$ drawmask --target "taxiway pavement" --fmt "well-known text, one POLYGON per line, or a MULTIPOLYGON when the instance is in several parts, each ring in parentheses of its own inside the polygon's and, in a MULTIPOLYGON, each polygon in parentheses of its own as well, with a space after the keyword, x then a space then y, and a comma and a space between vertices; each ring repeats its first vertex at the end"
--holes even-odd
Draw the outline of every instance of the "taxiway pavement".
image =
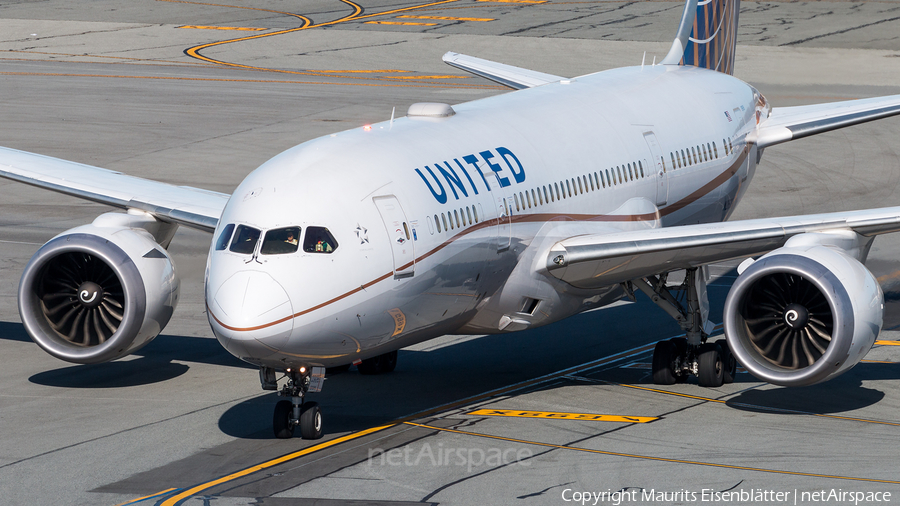
MULTIPOLYGON (((320 441, 274 440, 270 429, 274 396, 260 391, 256 371, 225 352, 213 338, 204 312, 202 278, 210 236, 181 228, 170 249, 182 279, 182 301, 165 333, 132 357, 99 366, 67 365, 38 350, 20 324, 14 295, 22 269, 40 245, 64 230, 89 222, 109 208, 3 180, 0 188, 0 504, 139 504, 296 505, 437 503, 444 504, 569 504, 573 492, 650 491, 669 493, 658 504, 699 502, 702 490, 805 492, 823 490, 890 492, 900 501, 895 443, 900 430, 900 346, 878 345, 864 362, 839 379, 812 388, 788 389, 761 384, 746 374, 719 390, 688 384, 655 388, 645 367, 654 341, 678 335, 678 326, 644 298, 522 333, 474 338, 449 336, 401 351, 395 374, 365 378, 352 371, 331 377, 318 399, 327 417, 327 436, 320 441), (619 416, 594 420, 577 414, 619 416)), ((664 56, 681 12, 680 2, 530 2, 524 1, 366 2, 358 13, 352 3, 335 0, 226 2, 99 0, 8 1, 0 8, 0 144, 174 183, 229 192, 254 168, 279 152, 305 140, 401 115, 414 101, 461 102, 508 92, 492 83, 462 74, 439 60, 445 51, 456 51, 560 75, 574 76, 664 56), (190 57, 187 50, 231 39, 246 39, 198 49, 207 60, 190 57)), ((900 94, 900 1, 873 2, 743 2, 736 75, 758 88, 774 106, 900 94)), ((900 204, 900 120, 894 117, 768 149, 735 219, 879 207, 900 204)), ((884 341, 900 340, 898 237, 877 238, 868 264, 889 295, 884 341)), ((717 316, 734 271, 722 265, 709 292, 717 316)))

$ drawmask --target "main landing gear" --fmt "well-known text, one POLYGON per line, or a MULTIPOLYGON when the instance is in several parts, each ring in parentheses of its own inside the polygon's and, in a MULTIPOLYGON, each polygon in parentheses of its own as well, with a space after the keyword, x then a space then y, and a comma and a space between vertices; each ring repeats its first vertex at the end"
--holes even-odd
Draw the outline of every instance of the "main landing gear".
MULTIPOLYGON (((293 436, 295 427, 299 426, 302 439, 317 439, 323 436, 323 420, 321 408, 317 403, 304 400, 307 393, 321 391, 325 375, 325 369, 321 367, 301 367, 297 369, 287 369, 286 374, 288 381, 279 392, 279 396, 290 397, 290 400, 281 400, 276 404, 273 417, 273 427, 274 433, 277 438, 287 439, 293 436)), ((276 370, 264 366, 260 370, 260 378, 263 390, 278 390, 276 370)))
POLYGON ((667 273, 659 277, 650 277, 633 280, 632 284, 650 297, 650 299, 678 321, 687 336, 658 342, 654 350, 652 363, 653 379, 656 384, 667 385, 686 381, 689 375, 697 376, 700 387, 717 387, 734 381, 737 364, 725 339, 713 342, 707 340, 713 329, 712 323, 708 321, 708 302, 705 276, 698 268, 686 270, 685 281, 679 288, 687 293, 686 308, 671 293, 666 284, 667 273))

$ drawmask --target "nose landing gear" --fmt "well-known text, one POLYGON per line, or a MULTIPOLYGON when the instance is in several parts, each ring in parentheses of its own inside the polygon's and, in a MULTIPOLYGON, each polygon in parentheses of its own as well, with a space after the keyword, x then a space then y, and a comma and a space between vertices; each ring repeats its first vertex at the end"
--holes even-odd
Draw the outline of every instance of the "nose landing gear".
MULTIPOLYGON (((322 411, 318 403, 304 400, 307 393, 321 391, 324 380, 325 371, 324 367, 301 368, 295 369, 287 369, 286 374, 288 381, 279 392, 279 396, 290 397, 290 400, 281 400, 276 404, 273 417, 273 428, 274 434, 277 438, 286 439, 293 437, 295 427, 299 426, 301 437, 305 439, 317 439, 323 436, 323 420, 322 411)), ((263 367, 260 371, 260 379, 264 390, 278 390, 277 384, 276 373, 274 369, 263 367)))

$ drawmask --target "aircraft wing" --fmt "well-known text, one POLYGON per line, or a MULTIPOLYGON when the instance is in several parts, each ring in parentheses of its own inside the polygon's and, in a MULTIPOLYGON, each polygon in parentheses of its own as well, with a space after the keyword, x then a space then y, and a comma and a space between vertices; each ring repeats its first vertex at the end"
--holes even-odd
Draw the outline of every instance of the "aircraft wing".
POLYGON ((852 230, 865 237, 900 231, 900 206, 870 210, 682 226, 615 233, 577 236, 556 243, 551 249, 546 260, 546 266, 551 275, 579 288, 598 288, 675 269, 689 268, 732 259, 761 255, 782 246, 789 238, 802 233, 836 230, 852 230))
POLYGON ((900 114, 900 95, 889 96, 802 106, 773 108, 768 118, 759 125, 757 132, 749 135, 747 141, 756 143, 761 148, 853 125, 900 114))
POLYGON ((448 52, 442 58, 444 62, 452 66, 517 90, 528 88, 559 81, 566 78, 504 64, 452 52, 448 52))
POLYGON ((46 189, 123 209, 140 209, 164 221, 173 222, 193 228, 213 232, 230 195, 184 186, 180 186, 129 176, 119 172, 13 149, 0 147, 0 177, 6 178, 46 189))

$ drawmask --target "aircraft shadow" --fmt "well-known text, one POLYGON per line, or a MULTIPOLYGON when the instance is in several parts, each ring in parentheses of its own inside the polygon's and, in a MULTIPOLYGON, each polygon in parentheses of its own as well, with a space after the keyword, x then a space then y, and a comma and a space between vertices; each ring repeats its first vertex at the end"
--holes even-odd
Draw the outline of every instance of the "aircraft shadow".
POLYGON ((0 322, 0 340, 24 342, 33 342, 25 330, 23 324, 16 322, 0 322))
MULTIPOLYGON (((650 311, 659 311, 644 297, 638 303, 581 314, 549 326, 508 334, 487 335, 429 351, 399 350, 397 370, 387 375, 362 376, 353 368, 347 372, 328 376, 322 394, 310 394, 309 400, 318 402, 322 407, 328 433, 361 430, 497 388, 544 375, 645 344, 648 336, 669 337, 678 333, 678 325, 660 312, 660 318, 639 317, 650 311)), ((273 439, 272 420, 274 405, 280 398, 268 393, 235 405, 222 414, 219 421, 219 429, 232 437, 252 439, 273 439)))
MULTIPOLYGON (((747 411, 791 415, 813 413, 829 414, 844 413, 870 406, 881 401, 885 395, 882 391, 863 386, 863 381, 888 380, 900 379, 900 370, 893 364, 861 363, 843 375, 823 383, 805 387, 782 387, 747 390, 725 402, 732 408, 747 411)), ((757 381, 748 375, 743 381, 757 381)))
MULTIPOLYGON (((138 359, 89 365, 70 365, 56 369, 35 374, 29 378, 30 382, 46 386, 77 388, 111 388, 139 386, 161 382, 180 376, 189 370, 190 366, 181 362, 190 362, 249 369, 257 369, 253 366, 241 361, 226 351, 216 339, 197 337, 167 335, 163 334, 135 353, 138 359)), ((10 335, 16 340, 31 341, 21 324, 0 323, 0 331, 4 339, 8 339, 10 335), (6 327, 11 327, 11 333, 6 332, 6 327), (20 339, 17 333, 24 335, 24 339, 20 339)))

